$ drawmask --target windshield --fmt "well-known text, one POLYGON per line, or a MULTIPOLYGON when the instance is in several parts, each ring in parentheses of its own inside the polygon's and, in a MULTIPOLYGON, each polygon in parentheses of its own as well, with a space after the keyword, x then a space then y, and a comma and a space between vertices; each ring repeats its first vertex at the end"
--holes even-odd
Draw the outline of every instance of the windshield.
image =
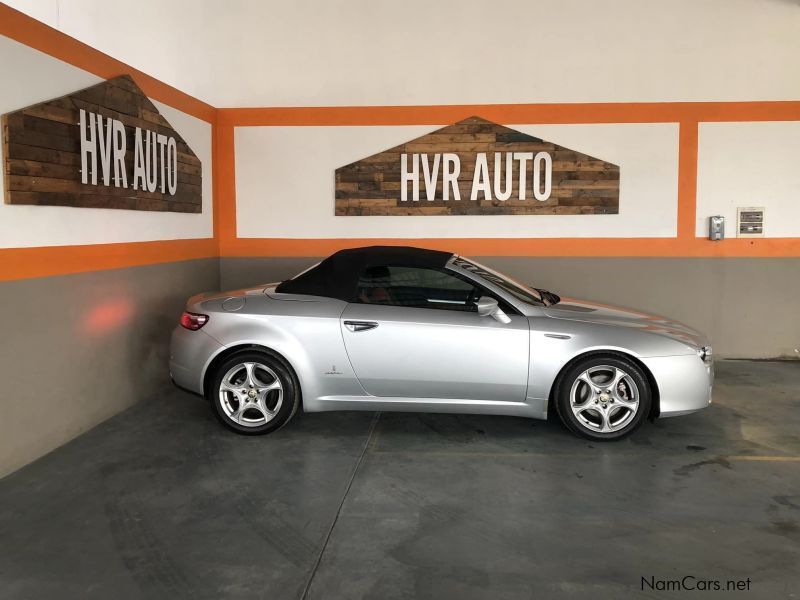
POLYGON ((549 306, 557 303, 560 299, 556 294, 535 288, 494 270, 471 259, 467 259, 461 256, 455 256, 454 264, 487 280, 522 301, 537 306, 549 306))

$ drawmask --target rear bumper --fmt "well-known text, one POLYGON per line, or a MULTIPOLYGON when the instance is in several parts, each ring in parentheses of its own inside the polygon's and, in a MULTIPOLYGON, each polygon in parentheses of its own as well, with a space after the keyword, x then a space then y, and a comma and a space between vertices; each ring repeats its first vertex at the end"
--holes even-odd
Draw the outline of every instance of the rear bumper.
POLYGON ((691 413, 711 405, 714 374, 713 363, 707 365, 696 355, 645 358, 641 359, 651 372, 658 386, 660 399, 660 408, 659 417, 670 417, 691 413))
POLYGON ((203 374, 206 366, 213 356, 217 354, 223 347, 219 342, 201 330, 192 331, 179 326, 173 330, 171 339, 169 368, 171 378, 176 385, 194 393, 203 394, 203 374))

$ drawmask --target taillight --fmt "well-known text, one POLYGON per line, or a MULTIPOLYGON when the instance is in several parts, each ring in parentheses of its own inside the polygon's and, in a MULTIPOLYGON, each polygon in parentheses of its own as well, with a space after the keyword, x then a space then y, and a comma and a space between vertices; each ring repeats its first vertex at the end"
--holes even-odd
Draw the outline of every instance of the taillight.
POLYGON ((194 331, 198 330, 204 326, 208 321, 209 319, 208 315, 194 313, 186 311, 181 315, 180 324, 185 328, 194 331))

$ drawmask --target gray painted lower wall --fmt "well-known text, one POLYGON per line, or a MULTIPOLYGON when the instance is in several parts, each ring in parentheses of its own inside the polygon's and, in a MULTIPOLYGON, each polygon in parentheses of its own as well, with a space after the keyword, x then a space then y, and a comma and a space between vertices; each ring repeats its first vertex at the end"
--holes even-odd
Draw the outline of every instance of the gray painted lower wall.
MULTIPOLYGON (((630 307, 671 317, 697 328, 711 336, 718 356, 744 358, 800 357, 796 349, 800 347, 800 258, 570 258, 476 257, 480 262, 540 287, 549 289, 563 295, 630 307)), ((223 258, 220 263, 222 288, 229 289, 285 279, 320 259, 275 258, 223 258)))
POLYGON ((64 276, 0 283, 0 331, 2 335, 2 360, 0 364, 2 415, 0 419, 0 477, 43 455, 143 398, 157 398, 164 386, 169 386, 168 349, 169 336, 189 296, 202 291, 219 289, 219 261, 214 258, 64 276))

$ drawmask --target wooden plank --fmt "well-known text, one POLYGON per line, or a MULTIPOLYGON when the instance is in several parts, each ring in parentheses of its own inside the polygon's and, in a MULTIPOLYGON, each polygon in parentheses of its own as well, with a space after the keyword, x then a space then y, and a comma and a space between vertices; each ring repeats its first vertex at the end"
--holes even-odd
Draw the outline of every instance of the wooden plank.
POLYGON ((57 164, 10 158, 6 162, 6 173, 16 175, 22 175, 30 177, 44 177, 62 179, 70 179, 74 174, 75 167, 72 165, 57 164))
MULTIPOLYGON (((186 212, 200 212, 202 208, 202 162, 129 76, 122 76, 63 97, 46 101, 3 116, 4 191, 5 201, 12 204, 42 204, 85 207, 186 212), (117 119, 125 128, 126 148, 125 167, 129 188, 114 188, 112 172, 109 186, 103 185, 102 174, 98 173, 98 185, 81 183, 80 131, 78 125, 80 108, 94 112, 104 118, 117 119), (177 192, 171 196, 166 188, 161 192, 161 181, 155 192, 133 189, 133 167, 136 127, 175 138, 177 151, 177 192)), ((98 142, 98 169, 100 151, 98 142)), ((163 168, 159 165, 159 177, 163 168)))
POLYGON ((197 165, 197 166, 186 164, 187 163, 177 162, 177 170, 179 174, 184 173, 197 176, 201 176, 202 172, 201 170, 201 166, 197 165))
MULTIPOLYGON (((8 131, 7 123, 8 121, 8 115, 3 115, 0 118, 0 136, 2 136, 2 155, 7 158, 9 154, 8 131)), ((4 203, 10 203, 10 194, 7 185, 4 185, 3 195, 4 197, 4 203)), ((4 165, 4 172, 7 176, 8 167, 4 165)))
POLYGON ((7 159, 12 158, 35 161, 77 166, 79 169, 81 162, 80 157, 78 153, 61 151, 9 142, 7 150, 4 154, 7 159))
POLYGON ((559 187, 561 187, 572 189, 594 189, 615 190, 619 190, 619 180, 578 180, 566 179, 559 181, 559 187))
POLYGON ((494 142, 451 142, 446 144, 448 150, 444 150, 441 144, 435 142, 418 142, 408 143, 403 146, 406 153, 439 153, 447 151, 454 151, 466 153, 475 152, 494 152, 494 142))
POLYGON ((77 111, 63 108, 51 103, 48 103, 24 109, 23 108, 22 114, 41 118, 70 125, 77 125, 77 111))
POLYGON ((139 107, 141 99, 137 99, 137 95, 117 87, 111 86, 105 87, 105 95, 101 105, 115 111, 135 117, 139 117, 139 107))
POLYGON ((7 186, 11 191, 54 192, 67 192, 75 194, 88 193, 88 195, 104 195, 118 197, 128 197, 137 198, 160 199, 168 195, 157 192, 149 192, 145 190, 133 190, 132 187, 128 188, 108 186, 100 186, 84 185, 79 181, 46 177, 33 177, 11 174, 7 178, 7 186))
POLYGON ((9 143, 14 143, 74 153, 80 152, 80 143, 78 138, 67 138, 59 136, 54 136, 28 130, 13 130, 9 128, 8 133, 9 143))
POLYGON ((419 139, 425 143, 443 144, 446 143, 495 143, 497 135, 493 133, 435 133, 427 135, 419 139))
POLYGON ((202 182, 202 177, 199 175, 194 175, 178 171, 178 182, 179 184, 183 183, 201 186, 202 182))
POLYGON ((566 198, 558 199, 558 206, 584 206, 588 207, 592 206, 613 207, 616 205, 615 199, 606 197, 595 197, 579 196, 581 197, 566 198))

